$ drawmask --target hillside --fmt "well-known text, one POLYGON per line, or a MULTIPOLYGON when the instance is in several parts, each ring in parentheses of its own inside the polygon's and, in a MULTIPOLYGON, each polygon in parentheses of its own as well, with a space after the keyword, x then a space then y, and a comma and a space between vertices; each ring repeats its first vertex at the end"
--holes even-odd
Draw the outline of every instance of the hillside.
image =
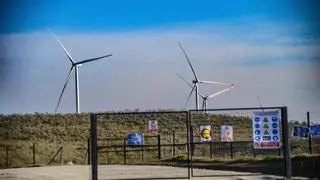
MULTIPOLYGON (((90 124, 89 114, 83 113, 79 115, 75 114, 56 115, 50 114, 37 114, 30 114, 20 115, 16 114, 10 115, 0 115, 0 156, 5 158, 5 146, 9 147, 10 165, 14 167, 27 165, 32 163, 32 144, 35 143, 36 149, 36 163, 47 164, 62 145, 64 148, 64 161, 72 161, 75 163, 86 163, 87 139, 89 138, 90 124)), ((175 134, 175 143, 187 143, 187 131, 186 126, 187 118, 186 113, 179 112, 161 113, 154 113, 150 112, 145 114, 132 114, 128 113, 120 115, 101 115, 98 119, 98 138, 102 139, 118 137, 124 140, 129 132, 142 132, 147 136, 153 135, 147 132, 148 124, 149 120, 158 120, 159 128, 159 134, 161 137, 161 144, 173 144, 173 130, 175 134)), ((234 141, 251 141, 251 120, 247 114, 238 114, 233 113, 227 114, 215 114, 195 113, 191 115, 191 124, 193 128, 195 139, 198 139, 199 133, 199 127, 202 125, 212 125, 213 131, 213 141, 220 141, 220 125, 232 125, 234 133, 234 141)), ((108 141, 114 145, 123 145, 123 140, 108 141)), ((4 167, 6 163, 4 158, 0 158, 0 166, 4 167)), ((155 139, 146 139, 146 143, 155 144, 155 139)), ((99 144, 103 144, 107 142, 103 140, 99 144)), ((55 163, 59 162, 57 158, 53 162, 55 163)))

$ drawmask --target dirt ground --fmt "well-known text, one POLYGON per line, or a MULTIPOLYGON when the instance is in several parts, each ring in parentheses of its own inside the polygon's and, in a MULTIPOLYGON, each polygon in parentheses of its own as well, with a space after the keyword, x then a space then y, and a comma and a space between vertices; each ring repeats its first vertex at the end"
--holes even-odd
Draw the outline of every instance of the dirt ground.
MULTIPOLYGON (((3 180, 91 180, 91 170, 90 166, 84 165, 73 165, 71 166, 57 166, 37 167, 27 168, 5 169, 0 169, 0 179, 3 180)), ((147 178, 160 178, 181 177, 187 177, 189 171, 185 168, 174 167, 156 166, 148 166, 126 165, 100 165, 98 171, 99 176, 99 180, 118 179, 126 179, 130 178, 134 179, 147 178)), ((198 169, 194 169, 193 174, 205 176, 210 175, 217 175, 221 177, 194 177, 191 179, 198 180, 220 179, 239 180, 254 180, 263 179, 267 180, 278 179, 282 179, 284 178, 270 175, 253 174, 249 173, 243 173, 231 171, 204 170, 198 169), (223 175, 231 175, 227 177, 223 175)))

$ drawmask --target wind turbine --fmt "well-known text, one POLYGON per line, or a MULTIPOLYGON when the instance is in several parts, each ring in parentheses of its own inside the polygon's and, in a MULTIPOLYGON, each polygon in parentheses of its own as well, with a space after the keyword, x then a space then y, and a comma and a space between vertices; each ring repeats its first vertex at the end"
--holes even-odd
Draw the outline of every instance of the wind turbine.
MULTIPOLYGON (((238 85, 231 84, 230 87, 224 89, 213 94, 209 95, 203 95, 202 93, 198 92, 199 96, 201 97, 203 101, 202 106, 202 110, 205 110, 206 112, 207 107, 207 103, 208 99, 214 98, 215 97, 232 89, 236 86, 238 85)), ((193 88, 194 87, 179 74, 177 74, 189 87, 193 88)), ((185 106, 185 108, 190 98, 191 94, 189 94, 189 96, 186 102, 185 106)))
POLYGON ((206 111, 207 109, 207 103, 208 99, 210 99, 217 96, 230 90, 234 88, 236 86, 232 85, 231 86, 215 93, 210 95, 204 96, 200 94, 199 94, 202 98, 203 100, 202 109, 206 111))
POLYGON ((179 46, 183 53, 191 69, 195 79, 191 82, 194 84, 188 98, 188 99, 190 98, 194 90, 195 92, 196 108, 197 111, 199 108, 199 102, 198 98, 199 86, 200 83, 207 84, 214 84, 227 85, 231 86, 233 84, 229 83, 224 83, 212 81, 206 81, 200 80, 195 72, 195 71, 188 56, 186 52, 182 46, 180 42, 178 42, 179 46))
POLYGON ((71 77, 71 74, 74 69, 75 75, 75 84, 76 102, 76 113, 80 114, 80 103, 79 96, 80 98, 79 91, 79 75, 78 77, 79 70, 78 68, 82 65, 86 63, 98 60, 112 56, 112 54, 110 54, 98 57, 87 59, 80 61, 76 62, 64 46, 60 40, 54 33, 49 30, 48 30, 52 35, 58 42, 63 49, 65 53, 70 61, 71 65, 71 67, 67 76, 65 83, 63 87, 57 104, 55 110, 55 114, 61 102, 62 97, 66 87, 71 77))

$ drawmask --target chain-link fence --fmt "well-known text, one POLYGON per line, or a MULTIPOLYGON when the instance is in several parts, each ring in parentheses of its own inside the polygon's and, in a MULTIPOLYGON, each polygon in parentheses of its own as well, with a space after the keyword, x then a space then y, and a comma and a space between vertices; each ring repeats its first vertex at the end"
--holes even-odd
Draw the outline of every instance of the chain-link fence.
MULTIPOLYGON (((123 177, 117 177, 117 179, 136 178, 140 179, 153 177, 156 178, 188 178, 188 166, 186 163, 184 168, 173 168, 179 165, 172 160, 172 159, 179 156, 188 157, 188 111, 173 111, 171 112, 147 112, 125 113, 110 113, 98 114, 96 119, 97 135, 97 162, 100 168, 105 168, 101 171, 99 168, 99 173, 105 173, 102 171, 110 171, 111 166, 101 166, 104 165, 142 165, 143 167, 151 165, 157 167, 156 171, 144 168, 129 170, 127 170, 123 177), (149 128, 149 124, 152 122, 157 124, 152 131, 149 128)), ((122 168, 129 167, 127 166, 122 166, 122 168)))

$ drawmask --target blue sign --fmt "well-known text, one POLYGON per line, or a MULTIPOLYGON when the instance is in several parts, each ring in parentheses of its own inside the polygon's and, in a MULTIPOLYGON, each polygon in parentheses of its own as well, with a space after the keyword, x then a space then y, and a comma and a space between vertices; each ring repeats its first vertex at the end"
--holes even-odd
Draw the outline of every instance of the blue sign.
POLYGON ((254 120, 255 122, 259 122, 260 120, 260 118, 259 117, 255 117, 254 120))
POLYGON ((128 136, 128 145, 143 145, 144 141, 144 138, 143 133, 129 133, 128 136))
POLYGON ((256 129, 260 128, 260 124, 255 124, 255 128, 258 128, 256 129))
POLYGON ((272 126, 273 128, 277 128, 278 126, 278 124, 277 123, 273 123, 272 126))
POLYGON ((320 125, 319 124, 317 125, 312 125, 311 128, 311 133, 310 131, 311 136, 320 136, 320 125))
POLYGON ((278 130, 277 129, 273 129, 275 130, 272 130, 273 135, 274 134, 278 134, 278 130))
POLYGON ((303 127, 295 126, 293 127, 293 131, 292 135, 298 137, 304 138, 308 138, 309 132, 309 128, 303 127))
POLYGON ((260 130, 255 130, 255 134, 258 135, 260 135, 260 130))
POLYGON ((275 116, 273 116, 272 119, 273 122, 275 122, 279 119, 275 116))

